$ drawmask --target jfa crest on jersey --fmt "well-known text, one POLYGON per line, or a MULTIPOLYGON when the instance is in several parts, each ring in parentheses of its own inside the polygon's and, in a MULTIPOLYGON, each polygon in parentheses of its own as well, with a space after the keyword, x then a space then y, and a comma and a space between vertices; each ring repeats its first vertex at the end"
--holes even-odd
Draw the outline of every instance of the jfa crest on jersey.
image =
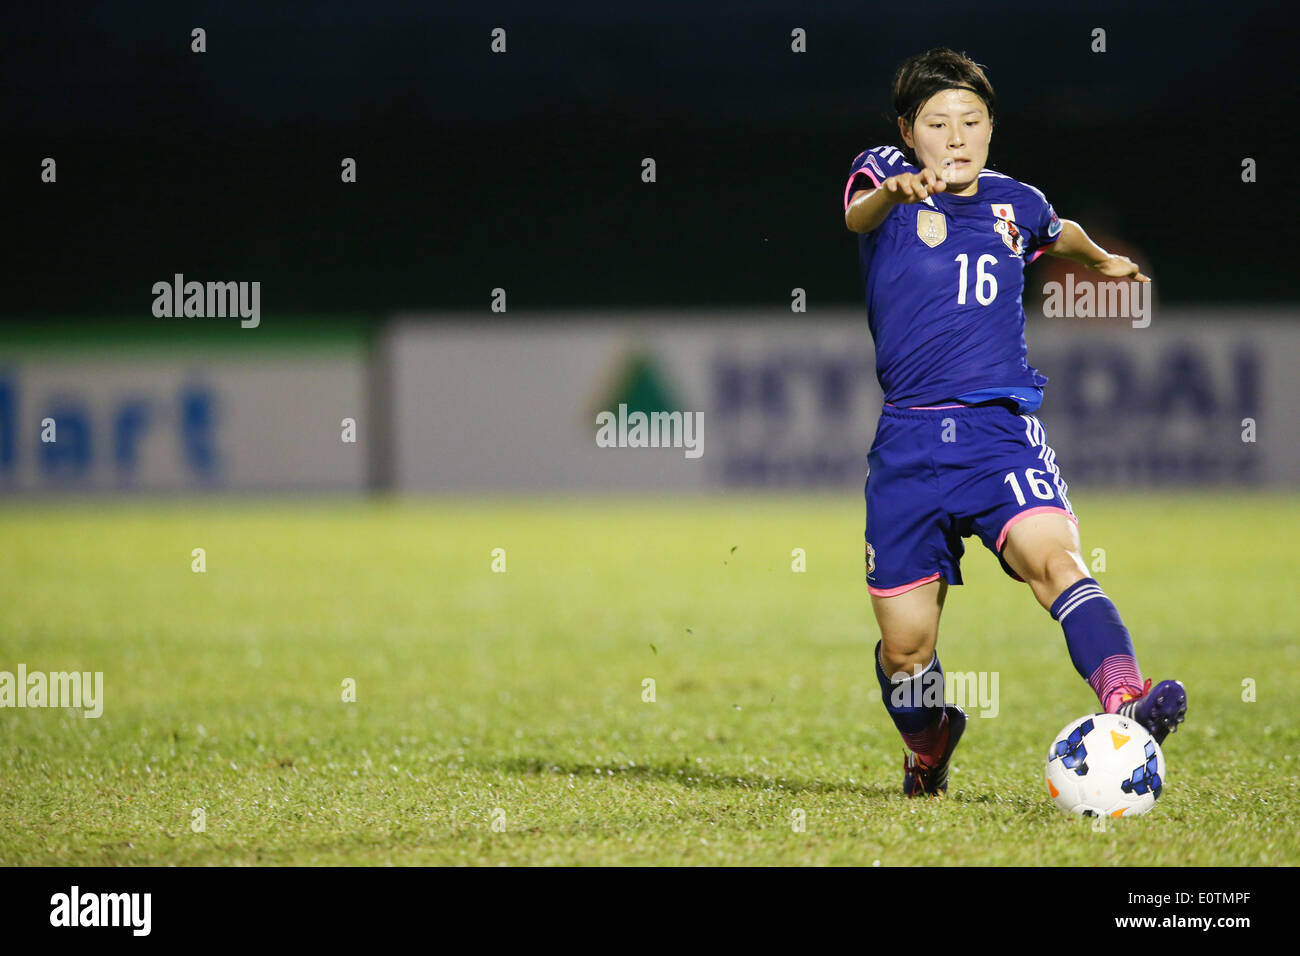
MULTIPOLYGON (((897 405, 926 405, 992 387, 1041 388, 1047 380, 1027 363, 1023 312, 1024 267, 1060 236, 1060 221, 1041 191, 987 168, 979 173, 975 194, 963 196, 941 191, 918 203, 894 205, 876 230, 857 236, 869 323, 876 348, 877 372, 887 402, 897 405)), ((844 192, 845 210, 856 190, 877 188, 889 177, 918 171, 896 147, 879 147, 859 153, 852 163, 844 192)))
POLYGON ((993 203, 991 206, 995 221, 994 229, 1001 235, 1006 246, 1018 257, 1022 257, 1024 252, 1024 242, 1023 235, 1014 222, 1014 207, 1009 203, 993 203))
POLYGON ((1001 235, 1004 242, 1016 257, 1023 257, 1024 251, 1024 239, 1023 235, 1014 222, 1008 219, 997 219, 994 228, 1001 235))

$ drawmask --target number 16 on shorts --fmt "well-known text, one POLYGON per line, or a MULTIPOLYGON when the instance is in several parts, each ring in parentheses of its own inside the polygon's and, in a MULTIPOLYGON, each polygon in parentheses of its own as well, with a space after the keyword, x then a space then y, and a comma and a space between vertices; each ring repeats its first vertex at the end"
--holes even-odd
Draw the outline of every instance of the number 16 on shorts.
MULTIPOLYGON (((1034 497, 1043 501, 1053 501, 1056 497, 1056 490, 1048 479, 1046 471, 1034 468, 1026 468, 1023 473, 1024 481, 1034 497)), ((1022 488, 1021 479, 1016 471, 1010 471, 1004 476, 1003 482, 1009 485, 1019 505, 1023 506, 1027 504, 1028 500, 1022 488)))

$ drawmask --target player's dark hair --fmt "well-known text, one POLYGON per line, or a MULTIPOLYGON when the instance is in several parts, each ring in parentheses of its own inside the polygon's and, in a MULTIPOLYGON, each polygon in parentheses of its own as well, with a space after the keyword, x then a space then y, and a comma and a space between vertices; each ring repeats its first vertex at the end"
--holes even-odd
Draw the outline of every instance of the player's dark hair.
POLYGON ((971 91, 981 98, 987 107, 991 123, 996 109, 996 95, 982 67, 964 54, 940 46, 911 57, 901 65, 895 75, 892 92, 894 109, 908 128, 912 126, 921 107, 936 93, 949 89, 963 89, 971 91))

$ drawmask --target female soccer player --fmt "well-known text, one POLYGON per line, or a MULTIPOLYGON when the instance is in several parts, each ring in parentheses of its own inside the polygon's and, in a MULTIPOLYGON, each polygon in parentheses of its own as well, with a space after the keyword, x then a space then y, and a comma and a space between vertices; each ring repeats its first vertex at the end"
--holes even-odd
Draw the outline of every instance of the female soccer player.
POLYGON ((1179 681, 1143 682, 1130 638, 1115 607, 1083 563, 1077 522, 1043 427, 1036 417, 1047 379, 1026 362, 1023 268, 1044 252, 1081 262, 1107 278, 1150 281, 1130 259, 1100 249, 1076 222, 1060 219, 1038 189, 986 168, 996 108, 995 93, 978 63, 942 47, 908 59, 896 73, 892 94, 900 135, 910 154, 889 146, 866 150, 853 160, 844 194, 845 223, 858 237, 867 310, 885 402, 868 458, 866 543, 867 581, 882 638, 876 647, 876 671, 885 705, 906 743, 904 794, 945 794, 951 757, 967 723, 963 710, 943 704, 942 670, 934 647, 948 585, 961 583, 962 538, 977 534, 1013 578, 1027 583, 1038 601, 1062 626, 1071 659, 1107 712, 1118 712, 1144 725, 1160 741, 1185 718, 1187 694, 1179 681))

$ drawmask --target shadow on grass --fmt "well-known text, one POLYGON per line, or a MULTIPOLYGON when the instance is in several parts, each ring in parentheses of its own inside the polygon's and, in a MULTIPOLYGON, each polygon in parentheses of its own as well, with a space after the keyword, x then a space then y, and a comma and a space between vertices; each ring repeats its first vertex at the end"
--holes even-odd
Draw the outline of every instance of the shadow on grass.
POLYGON ((662 783, 675 783, 684 787, 695 788, 781 791, 792 793, 845 793, 877 798, 902 795, 900 789, 852 782, 846 779, 834 781, 812 780, 780 775, 763 775, 716 772, 691 763, 653 764, 618 763, 603 766, 594 764, 551 760, 536 757, 517 757, 472 764, 478 768, 522 775, 550 775, 559 777, 598 778, 615 778, 662 783))

